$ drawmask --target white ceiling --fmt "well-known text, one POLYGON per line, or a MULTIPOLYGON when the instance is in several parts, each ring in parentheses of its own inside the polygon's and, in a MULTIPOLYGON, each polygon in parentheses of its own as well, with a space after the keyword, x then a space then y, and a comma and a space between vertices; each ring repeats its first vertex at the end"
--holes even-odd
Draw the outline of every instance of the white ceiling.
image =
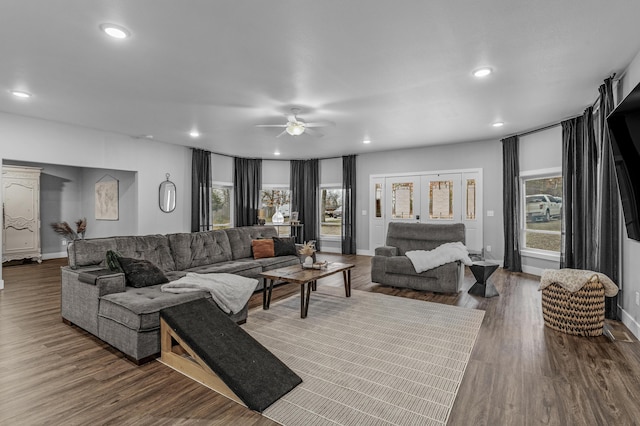
POLYGON ((469 1, 273 0, 269 1, 227 0, 0 0, 0 111, 134 136, 153 135, 154 140, 247 157, 277 158, 272 153, 279 149, 282 158, 316 158, 429 145, 494 139, 536 128, 579 114, 596 99, 598 86, 613 72, 622 72, 640 49, 640 0, 561 0, 529 1, 501 0, 469 1), (291 107, 301 108, 300 117, 307 121, 333 121, 336 126, 320 129, 325 137, 277 135, 282 129, 254 127, 258 124, 283 124, 291 107), (121 24, 133 34, 126 41, 107 38, 97 27, 104 22, 121 24), (489 65, 495 72, 481 81, 472 76, 473 69, 489 65), (8 93, 12 89, 23 89, 33 94, 33 98, 21 101, 8 93), (199 140, 188 137, 193 128, 203 133, 199 140), (505 126, 496 130, 491 123, 504 120, 505 126), (366 137, 373 141, 368 146, 361 143, 366 137))

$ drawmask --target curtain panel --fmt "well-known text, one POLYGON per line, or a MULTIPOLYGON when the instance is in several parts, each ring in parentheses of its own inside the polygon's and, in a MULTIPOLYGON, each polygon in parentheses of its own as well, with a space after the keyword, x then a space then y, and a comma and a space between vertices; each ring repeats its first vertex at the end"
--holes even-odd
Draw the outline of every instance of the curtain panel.
POLYGON ((356 215, 356 155, 342 156, 343 162, 342 204, 342 254, 356 254, 356 215))
POLYGON ((191 197, 191 232, 205 231, 211 229, 211 214, 210 201, 212 181, 211 166, 211 152, 199 149, 192 149, 192 174, 191 197))
MULTIPOLYGON (((599 129, 599 139, 598 143, 599 161, 597 218, 598 230, 598 242, 596 263, 598 271, 605 274, 618 284, 619 277, 620 241, 620 230, 619 195, 612 150, 606 118, 614 109, 612 78, 607 78, 598 90, 600 95, 598 123, 599 129)), ((605 317, 611 319, 617 319, 617 296, 606 298, 605 307, 605 317)))
POLYGON ((585 110, 583 115, 562 122, 563 155, 562 164, 563 186, 563 238, 560 268, 568 268, 592 270, 597 269, 596 260, 597 239, 598 229, 596 225, 596 209, 597 191, 596 182, 597 160, 597 147, 594 130, 592 106, 585 110))
POLYGON ((502 140, 503 148, 503 211, 504 233, 504 254, 503 267, 513 272, 522 272, 521 256, 520 251, 520 193, 519 170, 519 136, 513 136, 502 140))
POLYGON ((257 215, 260 203, 260 193, 262 186, 262 160, 234 157, 234 210, 235 226, 237 227, 253 225, 257 223, 257 215))
POLYGON ((290 165, 291 211, 299 211, 299 221, 303 224, 302 233, 304 241, 316 240, 316 249, 320 249, 319 244, 319 162, 316 158, 309 160, 291 160, 290 165))

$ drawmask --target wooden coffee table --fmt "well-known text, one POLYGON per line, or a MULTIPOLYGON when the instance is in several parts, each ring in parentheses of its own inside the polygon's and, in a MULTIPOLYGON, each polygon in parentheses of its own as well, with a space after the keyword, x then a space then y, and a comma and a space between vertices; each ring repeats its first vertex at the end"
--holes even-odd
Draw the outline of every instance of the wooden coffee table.
POLYGON ((270 305, 272 290, 275 281, 282 281, 286 283, 291 283, 300 284, 301 298, 301 318, 306 318, 308 311, 311 290, 316 290, 317 280, 338 273, 342 271, 346 298, 351 296, 351 270, 355 264, 333 263, 329 263, 326 269, 303 269, 301 265, 295 265, 263 272, 260 274, 265 280, 263 288, 263 309, 268 310, 270 305))

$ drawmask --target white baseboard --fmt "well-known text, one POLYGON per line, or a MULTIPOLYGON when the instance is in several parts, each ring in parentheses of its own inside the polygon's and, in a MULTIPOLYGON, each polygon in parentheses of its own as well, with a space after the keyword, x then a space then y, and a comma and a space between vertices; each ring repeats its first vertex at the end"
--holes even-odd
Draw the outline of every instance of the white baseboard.
POLYGON ((640 324, 630 315, 623 309, 620 309, 620 317, 623 323, 632 333, 636 338, 640 339, 640 324))
POLYGON ((341 254, 341 248, 332 247, 328 247, 324 248, 324 247, 320 250, 321 252, 332 253, 341 254))
POLYGON ((43 254, 42 256, 42 260, 46 260, 62 258, 67 258, 67 252, 59 252, 57 253, 51 253, 43 254))
POLYGON ((357 250, 356 254, 358 255, 373 256, 374 256, 375 252, 376 251, 366 250, 357 250))
POLYGON ((541 276, 544 270, 543 268, 540 268, 524 265, 522 267, 523 272, 526 273, 538 276, 541 276))

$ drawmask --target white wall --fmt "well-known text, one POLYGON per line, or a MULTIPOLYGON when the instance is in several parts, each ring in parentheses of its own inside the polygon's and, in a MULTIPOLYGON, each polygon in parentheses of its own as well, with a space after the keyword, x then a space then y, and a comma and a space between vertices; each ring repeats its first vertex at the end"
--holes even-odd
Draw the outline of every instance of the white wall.
POLYGON ((365 154, 357 156, 357 211, 367 210, 367 216, 357 216, 357 248, 359 253, 370 253, 376 248, 369 245, 369 219, 370 211, 369 176, 376 174, 407 173, 444 170, 482 168, 484 188, 483 195, 484 219, 484 246, 492 245, 492 253, 485 253, 487 259, 502 262, 504 255, 502 207, 502 146, 500 140, 494 140, 428 147, 387 152, 365 154), (488 210, 494 211, 494 216, 485 216, 488 210))
MULTIPOLYGON (((187 232, 190 228, 190 206, 191 152, 189 148, 153 141, 136 139, 123 135, 76 127, 69 125, 8 114, 0 113, 0 161, 5 159, 100 169, 119 170, 136 172, 137 192, 134 197, 137 202, 137 211, 134 215, 137 222, 135 233, 140 235, 158 233, 187 232), (171 173, 171 180, 177 185, 177 209, 171 213, 163 213, 158 206, 158 185, 165 180, 165 173, 171 173)), ((0 271, 0 287, 2 284, 2 276, 0 271)))
MULTIPOLYGON (((635 300, 635 293, 640 291, 640 246, 640 242, 627 238, 626 229, 623 230, 622 247, 622 290, 619 300, 619 304, 622 308, 621 317, 626 326, 633 332, 636 337, 640 338, 640 306, 636 305, 635 300)), ((621 95, 618 100, 619 103, 640 81, 640 51, 630 65, 620 82, 618 88, 621 95)))
MULTIPOLYGON (((529 172, 552 169, 562 169, 562 129, 561 124, 556 126, 520 137, 519 142, 519 164, 521 176, 529 172)), ((523 272, 540 275, 544 269, 558 269, 560 265, 559 255, 552 260, 532 254, 528 254, 526 250, 521 250, 522 258, 522 266, 523 272)))

